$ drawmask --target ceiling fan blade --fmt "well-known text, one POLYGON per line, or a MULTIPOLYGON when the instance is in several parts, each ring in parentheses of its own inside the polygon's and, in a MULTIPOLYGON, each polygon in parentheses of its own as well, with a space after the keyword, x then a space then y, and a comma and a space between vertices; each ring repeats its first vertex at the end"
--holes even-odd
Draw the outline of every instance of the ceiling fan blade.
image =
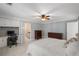
POLYGON ((47 16, 45 17, 49 17, 51 16, 47 16))
POLYGON ((50 20, 50 18, 47 19, 50 20))

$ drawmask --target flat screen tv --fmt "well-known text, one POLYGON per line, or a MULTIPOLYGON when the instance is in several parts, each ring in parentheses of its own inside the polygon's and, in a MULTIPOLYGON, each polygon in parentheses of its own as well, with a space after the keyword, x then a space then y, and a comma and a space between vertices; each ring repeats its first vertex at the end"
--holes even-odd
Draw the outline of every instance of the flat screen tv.
POLYGON ((14 31, 7 31, 7 35, 13 35, 14 33, 14 31))

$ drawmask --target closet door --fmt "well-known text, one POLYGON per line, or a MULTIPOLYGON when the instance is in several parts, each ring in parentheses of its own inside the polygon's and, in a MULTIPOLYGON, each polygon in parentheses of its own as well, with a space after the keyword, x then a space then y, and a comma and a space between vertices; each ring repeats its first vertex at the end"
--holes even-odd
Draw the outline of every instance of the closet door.
POLYGON ((75 34, 78 33, 78 21, 74 21, 72 22, 68 22, 67 25, 67 40, 68 40, 73 37, 75 37, 75 34))

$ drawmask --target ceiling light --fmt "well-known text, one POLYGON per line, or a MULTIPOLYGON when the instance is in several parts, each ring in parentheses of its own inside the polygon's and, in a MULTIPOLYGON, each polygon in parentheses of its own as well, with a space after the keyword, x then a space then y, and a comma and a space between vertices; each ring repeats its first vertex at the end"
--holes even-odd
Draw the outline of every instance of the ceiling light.
POLYGON ((43 18, 40 20, 44 21, 47 20, 43 18))

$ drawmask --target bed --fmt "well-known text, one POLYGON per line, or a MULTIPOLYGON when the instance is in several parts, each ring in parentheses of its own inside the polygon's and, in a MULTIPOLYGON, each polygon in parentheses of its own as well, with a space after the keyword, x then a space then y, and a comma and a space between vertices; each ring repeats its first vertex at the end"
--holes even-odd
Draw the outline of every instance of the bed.
POLYGON ((76 41, 68 44, 67 47, 66 47, 64 43, 66 43, 66 40, 63 39, 63 34, 61 33, 53 33, 49 32, 48 34, 48 38, 42 38, 44 39, 37 40, 29 44, 28 48, 26 52, 26 55, 31 56, 79 56, 79 41, 76 41))
POLYGON ((66 41, 67 40, 63 40, 63 34, 62 33, 58 33, 48 32, 48 38, 44 38, 39 40, 37 40, 29 44, 28 48, 26 52, 28 55, 33 56, 65 56, 66 55, 65 50, 64 44, 66 41))

